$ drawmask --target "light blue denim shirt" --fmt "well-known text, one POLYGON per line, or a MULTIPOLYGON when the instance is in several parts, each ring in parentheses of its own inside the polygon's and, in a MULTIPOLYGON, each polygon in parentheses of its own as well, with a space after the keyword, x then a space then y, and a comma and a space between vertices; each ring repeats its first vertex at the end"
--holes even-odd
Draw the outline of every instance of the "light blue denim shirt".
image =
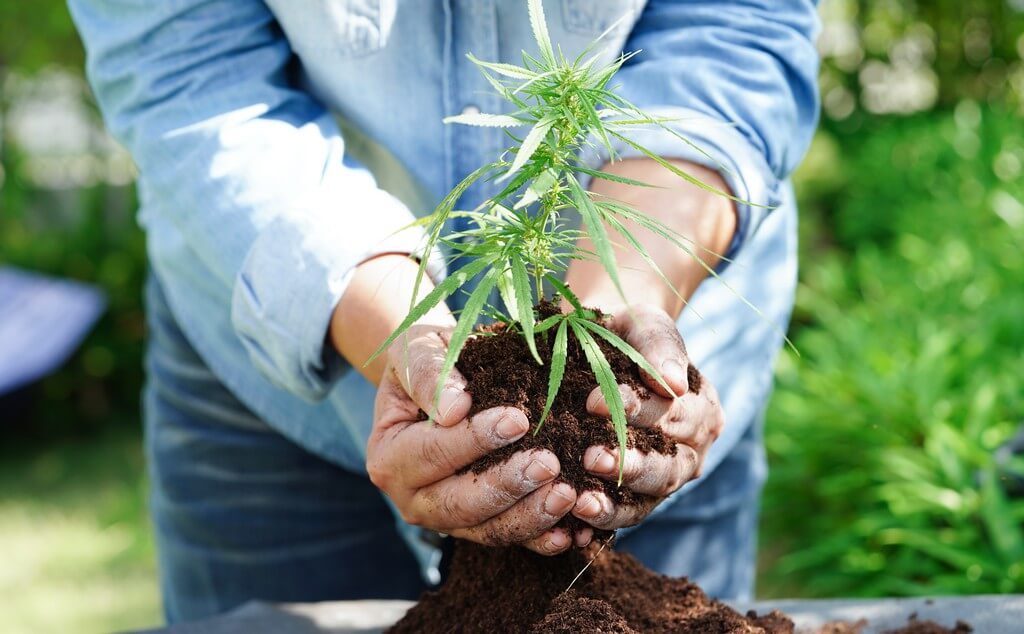
MULTIPOLYGON (((426 212, 463 176, 500 153, 508 142, 502 130, 443 125, 443 116, 470 111, 508 111, 464 54, 517 64, 521 49, 536 53, 522 0, 69 0, 88 53, 88 74, 109 128, 133 155, 139 168, 140 220, 146 231, 151 264, 180 327, 219 379, 255 413, 300 445, 355 472, 364 472, 365 447, 372 420, 373 388, 325 343, 329 319, 356 265, 374 253, 417 250, 421 236, 417 231, 393 232, 426 212)), ((771 387, 771 369, 793 301, 796 265, 794 201, 786 179, 808 147, 817 119, 815 35, 819 26, 813 1, 802 0, 544 0, 552 40, 570 57, 624 15, 606 40, 606 58, 642 48, 614 79, 625 96, 645 110, 677 118, 673 127, 715 158, 710 160, 662 130, 641 132, 636 139, 660 154, 719 167, 736 196, 762 206, 741 205, 730 265, 700 287, 678 323, 693 359, 721 393, 727 428, 710 453, 704 477, 677 493, 696 517, 745 499, 765 477, 758 422, 771 387), (718 465, 736 471, 712 491, 699 486, 718 465), (763 317, 744 306, 741 296, 756 304, 763 317)), ((477 183, 460 202, 468 208, 494 192, 493 183, 477 183)), ((404 525, 410 544, 427 563, 433 552, 404 525)), ((584 159, 599 165, 607 156, 584 159)))

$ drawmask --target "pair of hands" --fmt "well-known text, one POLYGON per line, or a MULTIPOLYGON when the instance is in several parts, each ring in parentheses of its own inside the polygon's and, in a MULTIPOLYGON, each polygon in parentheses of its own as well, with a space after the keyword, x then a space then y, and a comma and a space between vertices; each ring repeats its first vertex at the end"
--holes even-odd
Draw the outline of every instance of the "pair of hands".
MULTIPOLYGON (((472 404, 465 380, 456 370, 451 373, 438 403, 436 425, 418 423, 419 411, 431 411, 438 377, 446 354, 449 327, 416 325, 392 345, 375 401, 374 422, 367 449, 367 468, 372 482, 390 497, 406 522, 487 545, 520 544, 545 556, 560 553, 572 546, 573 536, 554 525, 569 512, 596 528, 611 530, 639 523, 659 502, 700 473, 708 450, 721 431, 725 419, 715 389, 706 379, 697 394, 688 390, 686 349, 673 321, 660 307, 636 305, 611 311, 607 325, 645 357, 679 396, 674 398, 650 377, 644 377, 652 394, 643 400, 630 388, 620 385, 629 425, 659 428, 678 444, 676 456, 626 450, 622 485, 645 496, 640 505, 617 505, 601 491, 575 491, 569 484, 557 481, 561 466, 557 457, 548 450, 523 451, 480 474, 456 472, 498 448, 514 442, 529 432, 531 423, 520 409, 500 406, 468 416, 472 404)), ((619 453, 615 447, 589 447, 583 457, 584 468, 599 477, 615 482, 619 472, 619 453)), ((592 414, 610 416, 607 405, 596 386, 586 402, 592 414)), ((584 531, 575 535, 575 545, 583 547, 591 540, 591 533, 584 531)))

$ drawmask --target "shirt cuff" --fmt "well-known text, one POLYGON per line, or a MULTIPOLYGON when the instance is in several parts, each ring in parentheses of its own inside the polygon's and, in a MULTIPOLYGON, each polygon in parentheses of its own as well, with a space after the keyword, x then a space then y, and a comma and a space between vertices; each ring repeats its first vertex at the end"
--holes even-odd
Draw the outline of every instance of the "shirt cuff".
MULTIPOLYGON (((359 264, 375 256, 390 253, 406 253, 421 259, 426 237, 422 228, 409 226, 416 218, 400 201, 375 186, 367 173, 368 182, 357 189, 365 194, 355 197, 327 191, 294 213, 279 215, 261 230, 245 258, 232 290, 232 323, 252 362, 272 383, 306 399, 317 400, 323 398, 348 366, 327 339, 331 316, 359 264), (336 201, 347 200, 343 210, 336 201)), ((436 250, 428 260, 428 274, 434 281, 444 278, 444 261, 436 250)))
MULTIPOLYGON (((630 126, 621 133, 660 157, 689 161, 719 172, 736 199, 737 227, 731 244, 719 266, 721 271, 755 231, 770 211, 780 204, 779 180, 770 169, 764 157, 733 125, 692 109, 666 106, 646 108, 644 112, 654 118, 672 119, 663 123, 671 132, 656 125, 630 126), (691 141, 692 146, 678 137, 691 141)), ((594 138, 590 140, 594 150, 583 154, 580 159, 591 169, 598 169, 610 161, 608 149, 600 139, 594 138)), ((609 137, 617 158, 643 158, 643 153, 618 139, 609 137)))

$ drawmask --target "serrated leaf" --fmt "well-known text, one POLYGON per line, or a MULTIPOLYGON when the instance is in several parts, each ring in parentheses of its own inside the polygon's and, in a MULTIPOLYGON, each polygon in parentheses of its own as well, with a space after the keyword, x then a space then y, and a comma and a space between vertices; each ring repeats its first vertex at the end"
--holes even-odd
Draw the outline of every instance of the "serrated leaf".
POLYGON ((551 42, 547 27, 541 0, 528 0, 528 11, 532 30, 540 51, 546 62, 550 65, 554 65, 555 61, 551 42))
POLYGON ((482 127, 498 127, 503 128, 516 127, 528 125, 530 121, 520 119, 510 115, 505 115, 485 113, 466 113, 445 117, 442 121, 447 124, 459 124, 482 127))
MULTIPOLYGON (((449 339, 447 353, 439 375, 434 397, 434 410, 448 378, 454 368, 463 347, 471 334, 477 319, 482 310, 491 291, 495 286, 502 270, 498 267, 492 266, 469 296, 461 312, 449 339)), ((491 262, 484 261, 485 268, 491 262)))
POLYGON ((567 180, 574 203, 582 218, 590 239, 594 244, 597 255, 623 301, 625 301, 625 296, 618 273, 613 247, 599 213, 592 199, 583 189, 575 177, 569 176, 567 180))
POLYGON ((518 150, 511 166, 507 172, 496 181, 499 182, 506 180, 512 176, 531 158, 535 151, 539 148, 545 137, 555 122, 555 117, 549 114, 537 122, 524 139, 518 150))
POLYGON ((544 365, 536 346, 534 331, 535 319, 532 304, 528 272, 521 258, 514 253, 510 259, 512 278, 512 283, 518 308, 518 318, 531 353, 539 365, 544 365))
POLYGON ((717 188, 686 172, 652 151, 631 139, 613 130, 608 130, 609 134, 621 140, 682 179, 704 190, 726 198, 735 202, 761 208, 769 208, 769 206, 755 203, 741 199, 729 193, 717 188))
POLYGON ((430 310, 456 291, 473 277, 482 271, 492 263, 481 258, 473 261, 452 273, 413 307, 403 321, 365 362, 364 367, 370 363, 383 352, 403 333, 414 323, 422 317, 430 310))
POLYGON ((539 432, 550 411, 561 385, 567 361, 567 330, 568 318, 560 315, 555 317, 561 318, 552 350, 547 396, 545 406, 536 428, 534 434, 539 432))
POLYGON ((586 320, 580 320, 581 325, 602 338, 625 355, 653 378, 669 393, 674 397, 678 396, 674 391, 667 383, 660 374, 646 359, 643 355, 613 332, 594 322, 586 320))
POLYGON ((572 171, 589 175, 593 177, 618 183, 623 184, 641 187, 664 189, 663 187, 634 179, 598 170, 595 170, 581 166, 572 166, 572 171))
POLYGON ((548 330, 563 319, 564 319, 564 315, 559 314, 557 315, 553 315, 543 320, 536 325, 535 329, 535 333, 540 333, 548 330))
POLYGON ((609 363, 592 335, 579 324, 580 320, 570 317, 566 318, 580 343, 589 364, 594 373, 600 390, 609 408, 619 447, 619 472, 618 485, 622 483, 624 465, 627 440, 627 422, 625 416, 625 408, 617 381, 609 363))
POLYGON ((558 174, 555 170, 548 168, 537 177, 524 193, 518 202, 515 204, 514 209, 518 210, 527 206, 538 200, 548 192, 558 181, 558 174))
POLYGON ((516 79, 529 80, 533 79, 538 75, 535 72, 525 68, 511 64, 496 62, 490 62, 481 60, 477 58, 471 53, 467 53, 466 57, 475 65, 491 70, 502 75, 516 79))
POLYGON ((560 280, 552 275, 548 274, 544 277, 551 285, 555 287, 556 291, 570 303, 577 311, 584 312, 585 310, 577 296, 560 280))
POLYGON ((510 267, 506 267, 497 282, 500 296, 510 316, 514 316, 518 315, 518 304, 513 285, 512 272, 510 267))

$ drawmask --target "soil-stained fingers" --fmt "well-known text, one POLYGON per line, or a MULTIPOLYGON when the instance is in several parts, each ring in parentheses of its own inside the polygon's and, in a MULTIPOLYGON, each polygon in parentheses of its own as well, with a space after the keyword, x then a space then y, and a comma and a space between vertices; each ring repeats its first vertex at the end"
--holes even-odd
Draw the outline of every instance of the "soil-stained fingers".
MULTIPOLYGON (((688 380, 687 371, 689 360, 685 345, 674 321, 664 310, 655 306, 639 304, 615 311, 610 322, 612 329, 616 331, 647 360, 665 381, 676 395, 684 394, 688 388, 688 380)), ((642 372, 646 383, 654 392, 665 398, 673 395, 665 390, 654 378, 642 372)))
MULTIPOLYGON (((622 485, 637 493, 660 498, 668 495, 699 475, 703 457, 692 447, 679 444, 675 455, 667 455, 656 452, 643 453, 635 449, 627 449, 622 470, 622 485)), ((587 449, 583 458, 584 467, 590 472, 606 480, 615 481, 619 478, 619 450, 600 446, 594 446, 587 449)))
POLYGON ((412 499, 403 509, 403 517, 407 522, 417 525, 428 525, 435 530, 450 532, 455 529, 473 527, 507 510, 524 497, 556 478, 560 470, 558 458, 549 450, 520 451, 505 461, 479 474, 468 472, 450 477, 416 491, 412 499))
POLYGON ((579 495, 577 502, 572 512, 577 517, 598 529, 611 530, 635 525, 642 521, 660 501, 660 498, 650 497, 644 497, 638 504, 632 505, 615 504, 605 493, 596 491, 585 491, 579 495))
MULTIPOLYGON (((701 451, 706 449, 712 441, 718 438, 724 425, 724 417, 715 388, 709 381, 703 381, 700 392, 689 392, 672 400, 651 394, 641 399, 632 388, 626 385, 619 386, 629 424, 638 427, 657 428, 678 443, 683 443, 701 451)), ((599 416, 610 417, 608 406, 599 389, 595 388, 587 398, 587 411, 599 416)))
POLYGON ((437 385, 448 349, 448 338, 450 329, 432 326, 418 325, 412 327, 392 344, 388 351, 389 364, 405 391, 421 410, 430 414, 433 420, 446 427, 456 424, 467 416, 471 407, 471 396, 465 391, 466 380, 457 369, 452 369, 446 380, 444 388, 435 404, 437 385))
POLYGON ((565 550, 571 545, 571 539, 565 530, 557 530, 548 535, 549 531, 558 521, 572 510, 576 500, 576 491, 565 482, 554 482, 545 485, 527 496, 504 512, 477 526, 470 528, 453 530, 450 535, 488 545, 499 546, 520 544, 543 555, 552 555, 565 550))
POLYGON ((446 478, 496 449, 516 441, 529 430, 529 421, 521 410, 511 407, 496 407, 479 413, 451 427, 443 427, 425 422, 409 422, 390 426, 376 425, 370 436, 367 448, 367 468, 372 482, 387 493, 396 483, 405 488, 418 489, 446 478))

